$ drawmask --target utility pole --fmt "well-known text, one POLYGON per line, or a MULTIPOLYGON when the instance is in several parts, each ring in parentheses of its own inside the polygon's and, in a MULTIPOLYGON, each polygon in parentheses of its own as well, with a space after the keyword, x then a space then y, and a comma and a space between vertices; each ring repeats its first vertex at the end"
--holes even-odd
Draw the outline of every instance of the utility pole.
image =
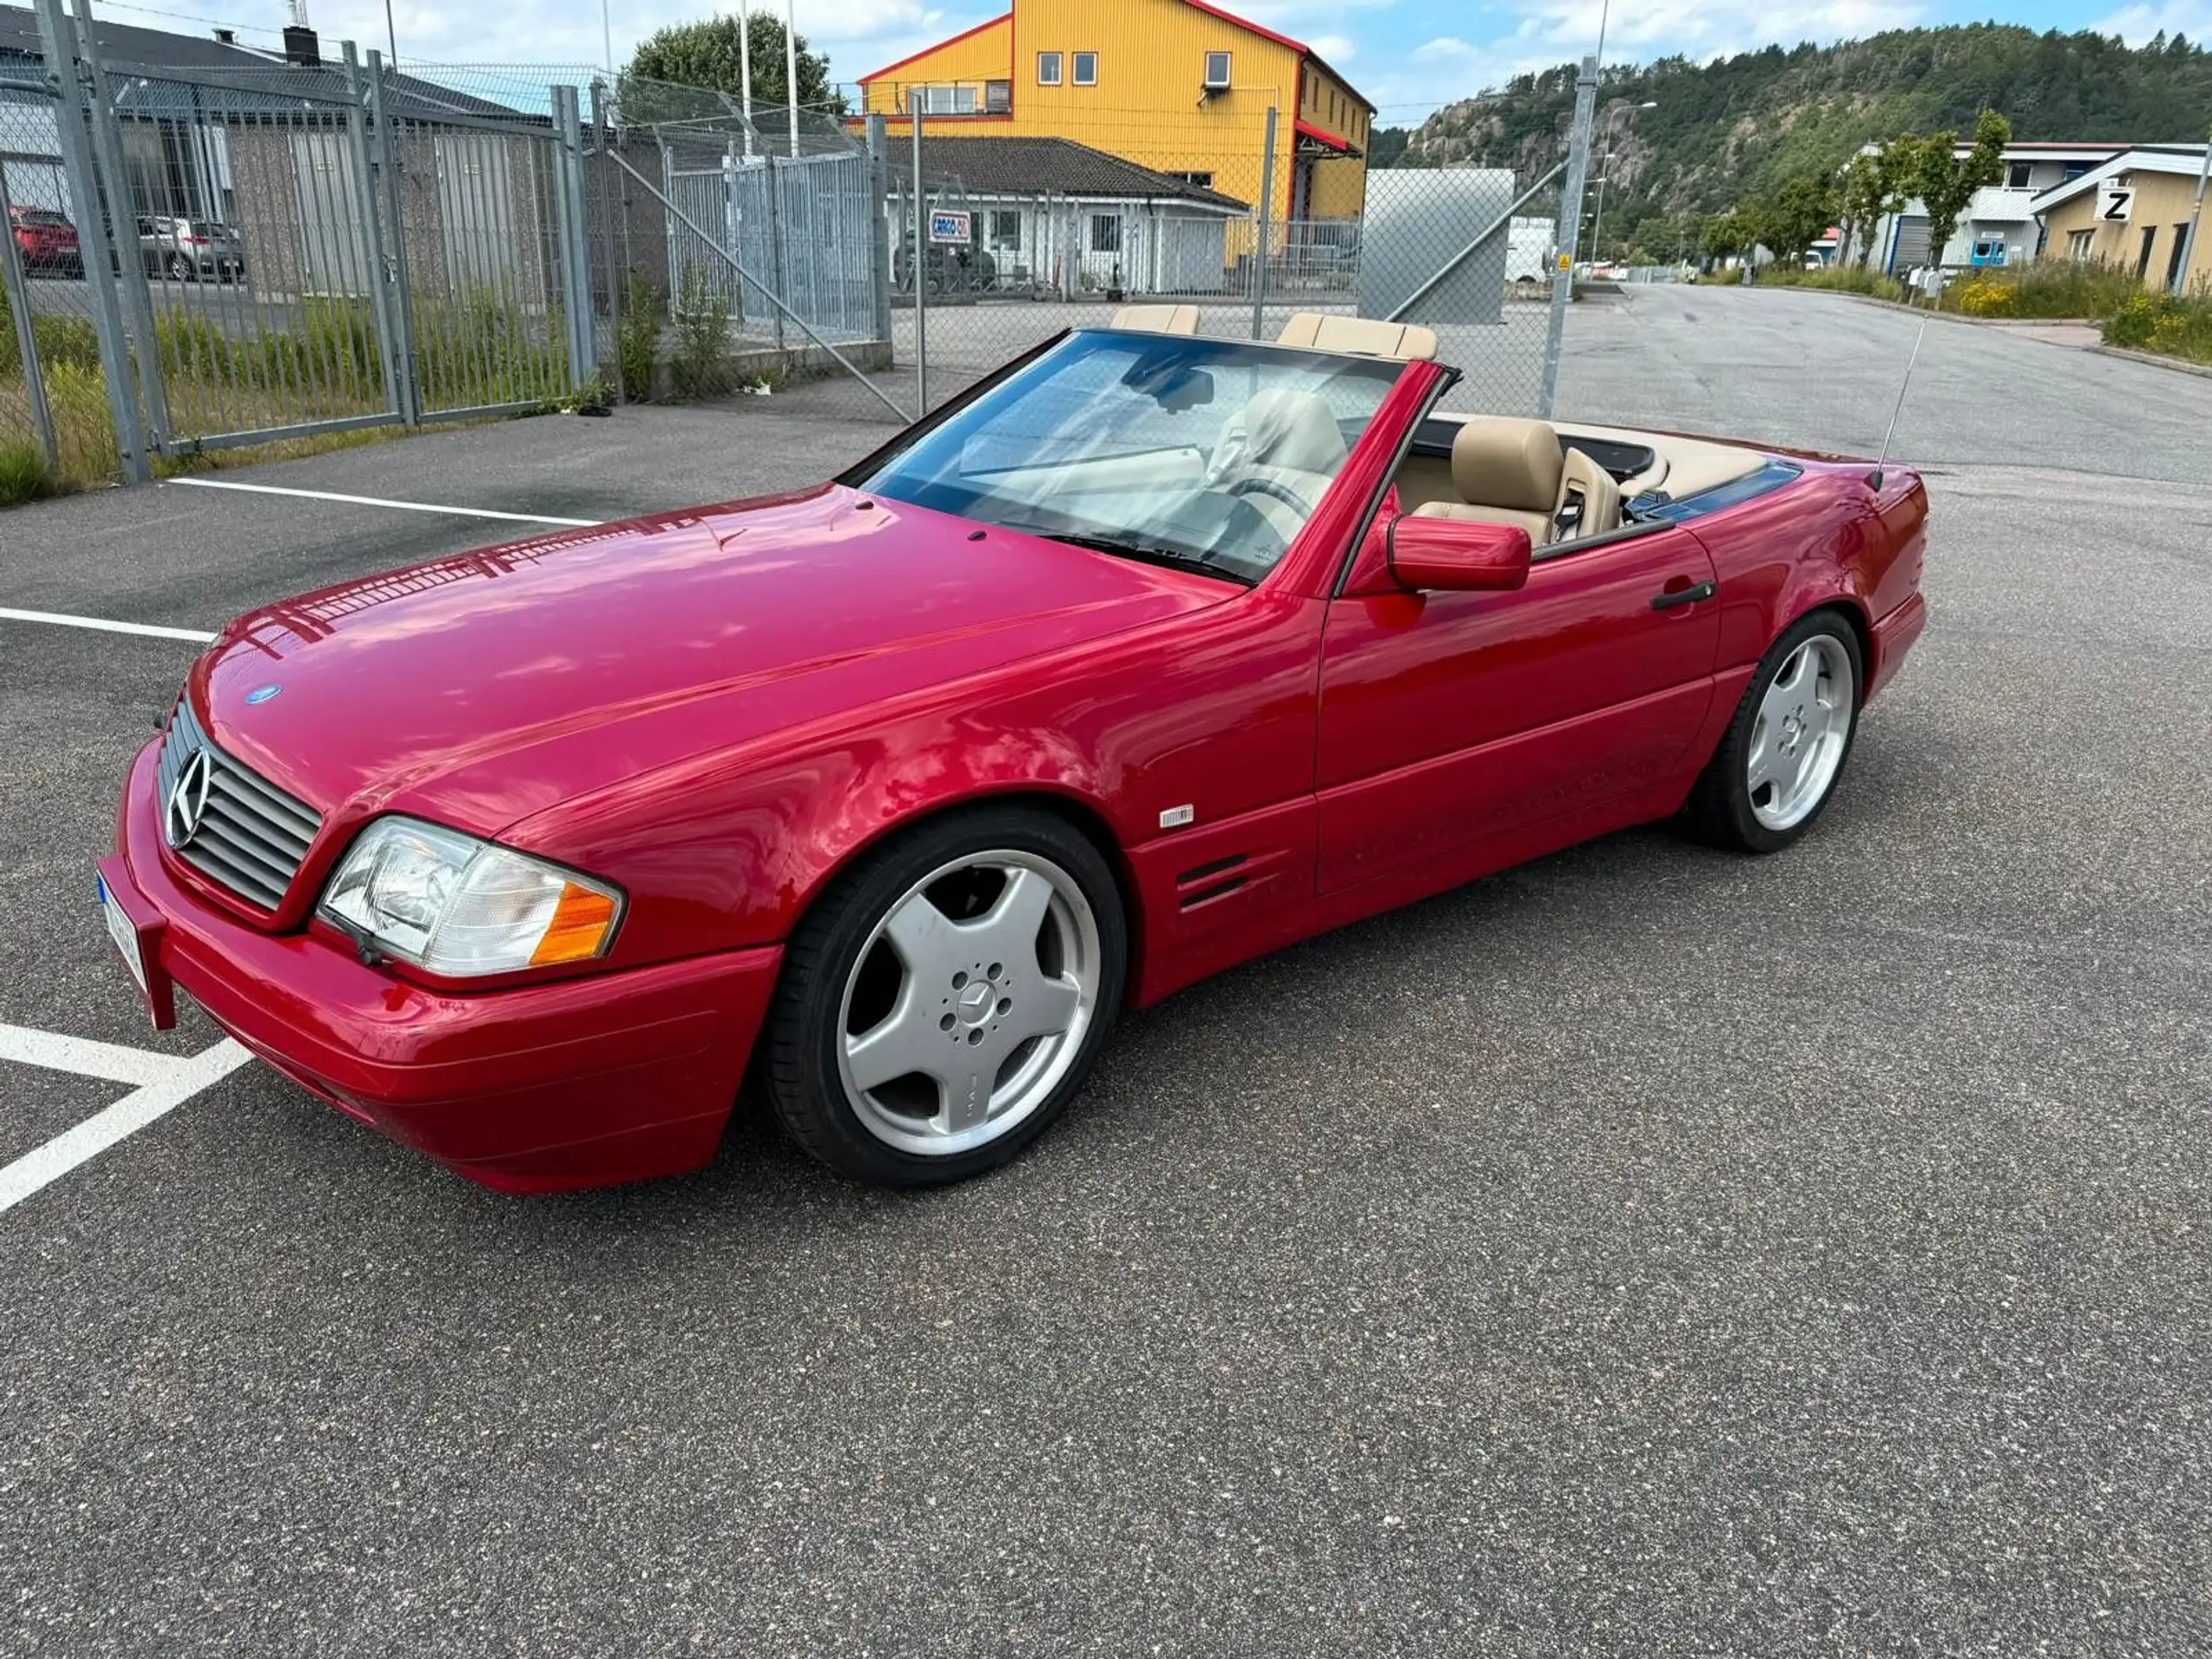
POLYGON ((1536 414, 1547 419, 1553 413, 1567 306, 1571 300, 1573 267, 1579 248, 1580 216, 1592 143, 1595 97, 1599 81, 1599 58, 1595 53, 1584 57, 1579 73, 1567 175, 1557 221, 1562 232, 1553 275, 1553 288, 1541 368, 1536 414))
POLYGON ((785 58, 787 86, 788 127, 790 154, 794 158, 799 155, 799 133, 797 79, 798 74, 795 13, 795 0, 787 0, 785 58))

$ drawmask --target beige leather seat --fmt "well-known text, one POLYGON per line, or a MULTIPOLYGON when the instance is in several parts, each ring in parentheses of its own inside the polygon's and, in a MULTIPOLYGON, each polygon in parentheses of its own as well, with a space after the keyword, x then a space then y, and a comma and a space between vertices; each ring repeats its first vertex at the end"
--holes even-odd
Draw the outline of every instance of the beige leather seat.
POLYGON ((1147 303, 1123 306, 1115 313, 1109 326, 1115 329, 1191 336, 1198 333, 1199 309, 1193 304, 1147 303))
POLYGON ((1341 468, 1348 453, 1341 429, 1327 402, 1315 393, 1273 388, 1255 395, 1224 424, 1212 452, 1205 475, 1208 486, 1239 494, 1287 537, 1300 530, 1341 468))
POLYGON ((1556 518, 1555 539, 1576 539, 1618 528, 1622 519, 1623 494, 1611 475, 1580 448, 1568 448, 1563 454, 1562 486, 1556 518))
POLYGON ((1580 449, 1561 451, 1556 429, 1548 423, 1529 419, 1485 417, 1465 422, 1453 442, 1451 479, 1461 502, 1434 501, 1414 509, 1414 516, 1510 524, 1527 530, 1534 545, 1541 546, 1563 537, 1580 538, 1619 526, 1622 495, 1609 474, 1580 449))
POLYGON ((1424 327, 1321 314, 1294 313, 1282 330, 1278 343, 1317 350, 1405 361, 1433 361, 1438 350, 1434 331, 1424 327))

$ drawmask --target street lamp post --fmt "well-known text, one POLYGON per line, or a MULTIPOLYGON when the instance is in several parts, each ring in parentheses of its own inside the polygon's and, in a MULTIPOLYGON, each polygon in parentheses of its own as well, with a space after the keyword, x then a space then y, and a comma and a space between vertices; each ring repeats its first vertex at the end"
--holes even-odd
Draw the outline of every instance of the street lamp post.
MULTIPOLYGON (((1609 148, 1601 162, 1606 172, 1596 181, 1599 187, 1596 205, 1596 213, 1590 240, 1591 255, 1593 262, 1600 257, 1599 232, 1601 227, 1605 188, 1614 158, 1609 148)), ((1657 108, 1656 100, 1647 100, 1632 105, 1624 104, 1609 111, 1605 123, 1605 142, 1610 146, 1619 118, 1632 111, 1657 108)))

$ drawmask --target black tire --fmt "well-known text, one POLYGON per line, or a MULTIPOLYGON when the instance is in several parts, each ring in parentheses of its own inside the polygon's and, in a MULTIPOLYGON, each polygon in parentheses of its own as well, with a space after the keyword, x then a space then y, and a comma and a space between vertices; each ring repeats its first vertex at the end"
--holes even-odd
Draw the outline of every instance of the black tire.
POLYGON ((1821 817, 1843 779, 1855 737, 1865 681, 1863 657, 1854 626, 1840 611, 1823 609, 1809 613, 1788 627, 1764 655, 1708 764, 1697 779, 1682 814, 1683 825, 1697 838, 1719 847, 1758 855, 1777 853, 1799 839, 1821 817), (1825 787, 1809 811, 1783 829, 1761 821, 1749 776, 1751 746, 1763 699, 1782 670, 1808 642, 1817 639, 1833 641, 1848 662, 1852 683, 1841 750, 1825 787))
POLYGON ((166 266, 167 274, 170 279, 180 283, 195 279, 197 273, 196 269, 181 255, 174 254, 168 257, 166 266))
POLYGON ((1063 818, 1034 808, 1007 805, 971 808, 925 823, 886 842, 845 872, 805 914, 789 944, 763 1035, 761 1075, 771 1105, 790 1139, 818 1160, 849 1179, 903 1189, 946 1185, 988 1171, 1017 1155, 1056 1119, 1084 1082, 1122 1002, 1127 968, 1127 924, 1113 871, 1090 839, 1063 818), (845 988, 879 924, 916 883, 953 860, 1001 849, 1048 861, 1078 887, 1095 922, 1098 949, 1096 999, 1073 1059, 1044 1099, 1004 1132, 976 1147, 940 1155, 920 1155, 893 1145, 868 1127, 848 1094, 840 1064, 845 988))

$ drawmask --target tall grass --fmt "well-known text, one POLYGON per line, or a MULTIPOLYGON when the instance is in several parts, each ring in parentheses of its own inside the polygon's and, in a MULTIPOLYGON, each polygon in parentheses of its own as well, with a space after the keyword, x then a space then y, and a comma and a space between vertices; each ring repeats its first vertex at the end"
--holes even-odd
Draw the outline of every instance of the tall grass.
POLYGON ((1956 279, 1943 291, 1941 307, 1966 315, 2031 319, 2105 319, 2145 290, 2131 270, 2103 263, 2042 260, 2015 267, 1977 270, 1956 279))
POLYGON ((35 441, 0 437, 0 506, 11 505, 50 493, 55 486, 42 450, 35 441))
POLYGON ((1904 298, 1904 285, 1880 272, 1852 265, 1806 269, 1789 268, 1777 264, 1762 268, 1757 274, 1756 286, 1790 286, 1852 293, 1894 301, 1904 298))
POLYGON ((2101 321, 2102 339, 2109 345, 2162 353, 2198 363, 2212 364, 2212 290, 2201 287, 2183 297, 2138 290, 2101 321))

